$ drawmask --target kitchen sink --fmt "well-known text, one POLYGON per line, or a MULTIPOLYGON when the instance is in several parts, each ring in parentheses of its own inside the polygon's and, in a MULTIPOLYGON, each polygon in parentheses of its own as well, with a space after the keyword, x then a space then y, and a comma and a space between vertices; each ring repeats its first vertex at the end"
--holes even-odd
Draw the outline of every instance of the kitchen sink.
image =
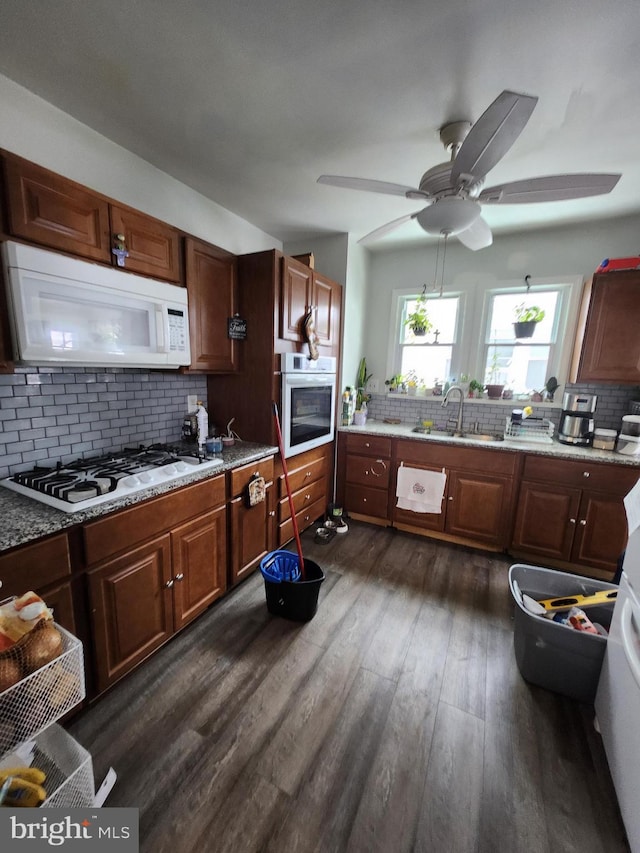
POLYGON ((440 437, 470 439, 485 442, 499 442, 504 441, 504 436, 499 433, 479 433, 469 432, 459 433, 450 431, 436 430, 431 430, 416 426, 411 430, 416 433, 429 434, 440 437))

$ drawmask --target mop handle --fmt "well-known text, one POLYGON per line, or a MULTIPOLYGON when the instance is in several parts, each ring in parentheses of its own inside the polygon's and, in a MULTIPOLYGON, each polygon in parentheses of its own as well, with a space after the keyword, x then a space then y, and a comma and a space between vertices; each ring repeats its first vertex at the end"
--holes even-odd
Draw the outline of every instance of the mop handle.
POLYGON ((279 449, 281 457, 283 471, 294 533, 298 553, 301 577, 304 582, 305 576, 304 561, 293 499, 289 482, 288 473, 285 456, 282 436, 277 404, 273 401, 273 408, 277 432, 279 449))

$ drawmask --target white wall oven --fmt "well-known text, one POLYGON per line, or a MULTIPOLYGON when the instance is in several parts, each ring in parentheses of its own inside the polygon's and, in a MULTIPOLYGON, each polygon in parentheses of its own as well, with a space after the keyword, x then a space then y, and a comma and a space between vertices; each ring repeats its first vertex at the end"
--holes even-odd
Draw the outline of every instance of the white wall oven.
POLYGON ((282 354, 282 392, 281 411, 282 429, 285 457, 289 457, 332 441, 335 435, 336 376, 336 359, 332 357, 321 357, 311 361, 306 355, 291 353, 282 354))

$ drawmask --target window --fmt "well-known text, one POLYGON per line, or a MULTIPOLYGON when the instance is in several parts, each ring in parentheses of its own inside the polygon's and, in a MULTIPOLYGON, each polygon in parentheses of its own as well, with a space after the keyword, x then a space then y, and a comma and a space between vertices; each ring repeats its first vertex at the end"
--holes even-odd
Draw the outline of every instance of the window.
POLYGON ((485 326, 482 380, 488 384, 506 385, 515 392, 529 392, 543 389, 548 378, 558 370, 558 335, 567 294, 567 286, 557 285, 525 292, 521 289, 509 292, 503 289, 490 291, 488 295, 487 321, 485 326), (537 323, 532 338, 515 340, 513 325, 516 307, 523 304, 530 306, 535 305, 545 312, 544 320, 537 323))
POLYGON ((405 321, 414 309, 419 295, 417 291, 394 290, 387 369, 387 376, 413 374, 430 389, 436 379, 446 381, 466 375, 484 384, 504 384, 517 394, 543 389, 548 378, 555 375, 561 384, 566 382, 573 343, 573 325, 577 317, 582 283, 582 276, 564 276, 560 278, 534 280, 527 292, 523 280, 501 282, 491 288, 469 281, 443 295, 427 295, 427 312, 433 328, 423 337, 415 336, 405 321), (514 334, 515 307, 522 303, 536 305, 545 311, 545 317, 536 327, 533 338, 516 340, 514 334))
POLYGON ((427 296, 427 314, 433 328, 423 337, 416 337, 406 322, 407 317, 416 309, 416 295, 400 297, 400 367, 398 372, 405 376, 412 373, 418 378, 418 383, 432 387, 435 379, 443 380, 451 375, 455 360, 458 336, 460 305, 460 297, 456 295, 439 298, 427 296))

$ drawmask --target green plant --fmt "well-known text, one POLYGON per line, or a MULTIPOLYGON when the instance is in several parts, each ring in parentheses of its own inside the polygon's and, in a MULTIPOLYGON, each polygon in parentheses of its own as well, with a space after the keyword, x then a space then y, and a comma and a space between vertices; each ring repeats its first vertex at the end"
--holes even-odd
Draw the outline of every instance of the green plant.
POLYGON ((427 309, 427 300, 423 293, 417 298, 414 311, 409 314, 405 320, 404 325, 409 326, 415 335, 424 335, 432 329, 433 325, 428 316, 427 309))
POLYGON ((369 402, 371 398, 371 395, 366 393, 366 386, 372 375, 367 373, 366 358, 362 356, 358 369, 356 383, 356 409, 361 410, 363 403, 369 402))
POLYGON ((396 374, 389 379, 385 380, 385 385, 388 386, 389 390, 395 390, 402 385, 402 377, 400 374, 396 374))
POLYGON ((478 380, 472 379, 469 384, 469 392, 475 394, 482 394, 484 390, 484 386, 478 380))
POLYGON ((487 369, 487 384, 498 384, 496 380, 497 380, 500 369, 499 357, 496 349, 494 349, 487 369))
POLYGON ((532 322, 541 322, 545 316, 545 311, 537 306, 527 306, 523 303, 521 303, 514 308, 515 314, 515 322, 519 323, 532 322))

